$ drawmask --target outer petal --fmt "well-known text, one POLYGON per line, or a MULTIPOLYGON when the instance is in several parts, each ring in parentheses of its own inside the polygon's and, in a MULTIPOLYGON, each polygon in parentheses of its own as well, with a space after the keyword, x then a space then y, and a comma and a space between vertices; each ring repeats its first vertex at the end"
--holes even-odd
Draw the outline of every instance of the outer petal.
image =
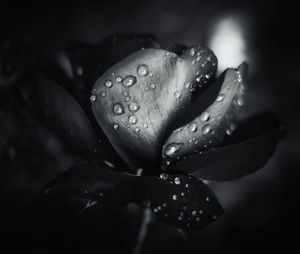
POLYGON ((187 124, 173 131, 166 142, 163 149, 163 155, 166 159, 171 158, 176 158, 200 151, 204 151, 220 144, 226 136, 232 134, 237 118, 237 113, 242 103, 242 96, 244 88, 244 77, 246 69, 246 64, 242 64, 237 70, 229 69, 219 78, 213 86, 217 86, 218 87, 221 82, 221 89, 213 104, 211 105, 203 112, 187 124))
POLYGON ((227 181, 235 179, 254 172, 265 165, 275 151, 277 144, 282 135, 282 131, 278 130, 279 125, 279 121, 277 117, 270 113, 268 114, 262 114, 252 118, 238 125, 236 132, 232 136, 228 136, 224 141, 223 146, 214 149, 209 151, 201 152, 197 154, 185 157, 181 160, 177 161, 171 168, 195 175, 204 179, 218 181, 227 181))
POLYGON ((134 169, 142 167, 154 168, 160 164, 162 143, 167 133, 172 126, 174 121, 183 111, 185 107, 189 106, 201 91, 205 90, 209 82, 213 78, 216 68, 216 59, 212 52, 201 47, 197 47, 185 51, 182 58, 173 53, 164 50, 156 49, 148 49, 142 50, 131 55, 110 69, 102 76, 98 79, 94 87, 91 98, 93 111, 99 124, 109 138, 114 147, 129 165, 134 169))
POLYGON ((103 149, 100 143, 101 142, 96 135, 84 112, 74 99, 64 90, 47 79, 39 75, 34 75, 27 79, 24 79, 21 88, 22 95, 25 100, 31 109, 40 120, 44 123, 67 145, 75 152, 79 153, 79 154, 93 157, 99 155, 99 153, 103 153, 103 149))
POLYGON ((195 230, 206 226, 218 218, 223 212, 223 210, 217 199, 208 186, 194 176, 180 175, 173 175, 161 174, 160 177, 143 177, 140 182, 140 190, 136 194, 138 202, 151 209, 159 219, 173 226, 186 230, 195 230))

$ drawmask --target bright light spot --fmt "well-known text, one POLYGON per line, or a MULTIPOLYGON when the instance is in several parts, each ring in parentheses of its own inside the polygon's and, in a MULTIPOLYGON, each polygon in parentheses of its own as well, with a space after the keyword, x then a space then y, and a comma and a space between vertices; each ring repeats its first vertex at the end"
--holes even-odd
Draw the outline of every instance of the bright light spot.
POLYGON ((222 20, 217 23, 214 30, 213 30, 211 38, 209 44, 210 47, 214 52, 218 59, 218 71, 220 72, 224 71, 227 67, 237 67, 241 63, 247 59, 245 48, 245 42, 243 32, 241 25, 237 19, 233 18, 227 18, 222 20))

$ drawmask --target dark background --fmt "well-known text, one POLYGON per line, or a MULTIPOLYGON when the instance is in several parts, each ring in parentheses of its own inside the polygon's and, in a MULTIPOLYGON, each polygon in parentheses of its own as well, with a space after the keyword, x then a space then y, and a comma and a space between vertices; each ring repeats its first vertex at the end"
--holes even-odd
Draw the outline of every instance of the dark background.
MULTIPOLYGON (((109 35, 120 33, 153 33, 163 47, 175 41, 186 45, 200 44, 209 46, 216 26, 228 17, 232 17, 240 26, 245 44, 245 51, 250 64, 249 83, 249 108, 254 111, 264 109, 272 110, 279 115, 288 132, 287 138, 281 141, 275 154, 266 167, 252 175, 233 182, 212 184, 226 212, 217 222, 202 231, 196 232, 188 232, 187 236, 197 253, 256 253, 280 250, 288 253, 298 249, 297 234, 300 219, 298 205, 300 194, 298 187, 300 164, 300 136, 299 103, 300 93, 298 20, 299 12, 296 7, 287 1, 282 2, 266 1, 222 1, 218 0, 200 1, 148 1, 140 0, 117 2, 113 1, 105 2, 68 1, 58 3, 47 1, 7 1, 0 4, 0 37, 3 49, 7 38, 17 41, 43 41, 50 45, 58 45, 78 39, 94 43, 109 35)), ((79 218, 65 202, 53 205, 43 202, 42 189, 51 179, 74 163, 74 159, 48 131, 36 121, 22 105, 10 85, 5 85, 1 78, 0 88, 0 238, 3 243, 0 248, 27 250, 34 252, 80 251, 85 253, 94 249, 99 253, 106 253, 105 248, 111 248, 110 252, 117 251, 128 252, 133 248, 141 218, 141 212, 120 212, 107 209, 93 209, 79 218)), ((142 253, 158 253, 193 252, 179 233, 158 223, 151 225, 142 253)), ((17 47, 23 47, 21 42, 17 47)))

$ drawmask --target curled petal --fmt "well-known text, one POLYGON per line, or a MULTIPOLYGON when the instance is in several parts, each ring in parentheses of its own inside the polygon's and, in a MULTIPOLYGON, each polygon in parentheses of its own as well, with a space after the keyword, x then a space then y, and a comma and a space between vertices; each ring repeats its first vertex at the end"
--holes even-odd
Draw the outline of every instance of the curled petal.
POLYGON ((255 172, 266 164, 273 154, 279 140, 282 136, 282 131, 278 129, 279 125, 279 121, 277 117, 270 113, 264 113, 239 124, 236 131, 232 136, 228 136, 224 141, 223 146, 207 151, 185 157, 181 160, 177 161, 171 168, 195 175, 207 180, 222 181, 230 181, 248 174, 255 172))
POLYGON ((234 130, 237 118, 237 113, 242 104, 242 96, 244 89, 244 83, 245 77, 246 65, 244 62, 237 70, 233 69, 228 69, 216 82, 213 86, 218 88, 221 84, 221 88, 214 102, 200 114, 190 122, 173 131, 166 142, 163 149, 163 156, 167 159, 171 159, 207 150, 210 148, 217 146, 223 141, 226 135, 230 135, 234 130))
POLYGON ((143 177, 139 183, 140 189, 136 194, 138 202, 151 209, 157 218, 168 224, 184 230, 194 230, 202 228, 208 225, 218 218, 223 213, 223 209, 217 199, 208 186, 194 176, 182 175, 172 175, 162 174, 158 177, 143 177))
POLYGON ((216 59, 212 52, 204 48, 196 47, 186 50, 180 58, 176 54, 160 49, 145 49, 132 54, 108 70, 97 80, 91 95, 93 99, 92 108, 98 122, 115 148, 132 169, 143 168, 157 168, 160 164, 162 143, 164 139, 176 118, 178 118, 185 108, 191 104, 200 92, 206 89, 216 70, 216 59))

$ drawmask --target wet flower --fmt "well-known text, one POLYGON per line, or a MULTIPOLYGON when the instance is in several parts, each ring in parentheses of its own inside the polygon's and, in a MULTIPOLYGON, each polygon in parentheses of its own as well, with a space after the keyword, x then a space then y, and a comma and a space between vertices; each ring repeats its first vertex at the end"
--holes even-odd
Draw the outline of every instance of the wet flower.
POLYGON ((33 111, 47 126, 51 128, 72 151, 80 155, 85 163, 75 165, 52 182, 47 188, 47 193, 62 193, 85 201, 85 207, 104 204, 123 206, 134 203, 145 209, 150 209, 159 220, 181 229, 190 230, 202 228, 217 219, 224 212, 216 197, 210 189, 202 180, 223 181, 233 180, 255 171, 264 166, 273 153, 281 134, 278 118, 271 113, 263 113, 244 119, 244 109, 247 63, 242 63, 237 69, 229 68, 216 79, 217 57, 208 49, 200 46, 188 47, 176 44, 162 50, 153 37, 145 35, 138 36, 113 36, 96 45, 78 44, 69 45, 66 49, 42 52, 38 61, 37 67, 39 74, 30 75, 23 81, 22 88, 23 97, 33 111))

